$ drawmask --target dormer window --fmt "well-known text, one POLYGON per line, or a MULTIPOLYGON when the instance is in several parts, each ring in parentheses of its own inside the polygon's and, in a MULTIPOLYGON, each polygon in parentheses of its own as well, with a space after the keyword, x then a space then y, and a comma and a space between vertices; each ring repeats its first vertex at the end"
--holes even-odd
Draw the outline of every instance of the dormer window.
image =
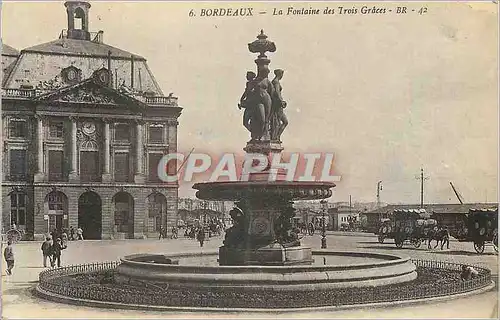
POLYGON ((63 80, 64 81, 69 84, 73 84, 78 82, 81 81, 81 70, 73 66, 69 66, 71 67, 64 68, 61 72, 61 76, 63 80))

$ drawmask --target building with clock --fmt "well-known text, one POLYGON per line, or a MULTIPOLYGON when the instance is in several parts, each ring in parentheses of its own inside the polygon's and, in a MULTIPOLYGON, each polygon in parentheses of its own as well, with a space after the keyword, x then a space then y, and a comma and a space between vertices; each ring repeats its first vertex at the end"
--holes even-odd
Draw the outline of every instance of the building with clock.
MULTIPOLYGON (((163 155, 177 150, 177 125, 181 110, 174 95, 164 95, 148 66, 145 58, 103 43, 103 31, 89 32, 89 13, 91 5, 84 1, 66 1, 64 5, 67 13, 68 25, 55 40, 18 51, 4 44, 2 52, 2 124, 3 156, 2 179, 2 223, 5 233, 13 224, 29 239, 41 239, 49 230, 82 227, 86 239, 104 239, 157 237, 161 226, 169 230, 177 221, 178 184, 161 182, 158 176, 158 164, 163 155)), ((175 173, 176 163, 170 162, 167 170, 175 173)))

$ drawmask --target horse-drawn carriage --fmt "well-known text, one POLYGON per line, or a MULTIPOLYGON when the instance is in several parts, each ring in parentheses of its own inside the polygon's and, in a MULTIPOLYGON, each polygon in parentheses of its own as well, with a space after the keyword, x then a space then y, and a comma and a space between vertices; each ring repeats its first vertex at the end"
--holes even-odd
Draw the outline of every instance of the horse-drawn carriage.
POLYGON ((394 239, 395 244, 399 248, 403 247, 404 243, 410 243, 416 248, 420 247, 423 240, 427 240, 430 232, 437 224, 436 220, 430 218, 430 214, 425 211, 425 209, 404 209, 400 210, 394 210, 391 219, 386 219, 382 221, 378 236, 378 242, 383 243, 386 238, 394 239))
POLYGON ((475 251, 478 253, 483 253, 486 245, 492 245, 495 251, 498 252, 498 208, 493 209, 489 208, 490 209, 470 209, 468 214, 464 215, 463 220, 455 233, 451 235, 461 242, 473 242, 475 251))

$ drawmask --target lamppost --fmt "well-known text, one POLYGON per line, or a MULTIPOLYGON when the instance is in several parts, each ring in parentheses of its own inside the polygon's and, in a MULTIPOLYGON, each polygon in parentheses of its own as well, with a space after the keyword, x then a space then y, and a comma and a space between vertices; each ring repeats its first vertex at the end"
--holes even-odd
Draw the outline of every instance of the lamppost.
POLYGON ((321 247, 322 249, 326 249, 327 248, 326 239, 326 217, 325 217, 328 207, 328 202, 325 200, 321 200, 320 203, 322 206, 322 230, 321 247))

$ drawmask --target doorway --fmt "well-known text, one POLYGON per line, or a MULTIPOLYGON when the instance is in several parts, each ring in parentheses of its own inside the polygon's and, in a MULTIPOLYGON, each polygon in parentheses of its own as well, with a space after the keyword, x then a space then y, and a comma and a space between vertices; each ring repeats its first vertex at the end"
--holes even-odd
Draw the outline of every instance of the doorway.
POLYGON ((78 224, 75 228, 81 227, 83 231, 83 235, 84 239, 90 239, 97 240, 101 239, 102 231, 102 210, 101 199, 99 195, 94 192, 85 192, 79 197, 78 204, 78 224))

